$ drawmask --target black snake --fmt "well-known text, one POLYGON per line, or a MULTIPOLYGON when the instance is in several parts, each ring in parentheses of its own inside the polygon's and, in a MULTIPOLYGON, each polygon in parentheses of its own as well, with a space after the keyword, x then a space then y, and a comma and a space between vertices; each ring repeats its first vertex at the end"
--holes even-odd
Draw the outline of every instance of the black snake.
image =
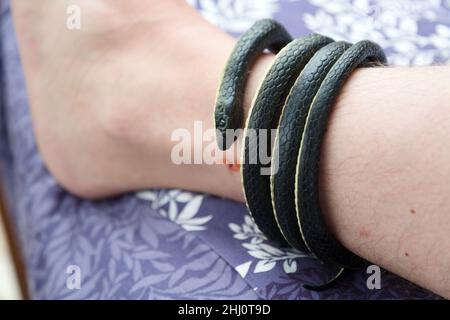
POLYGON ((345 268, 354 268, 363 260, 345 248, 330 234, 319 207, 318 180, 321 140, 326 129, 328 117, 333 103, 343 84, 355 68, 375 64, 386 64, 386 59, 382 49, 375 42, 361 41, 353 45, 345 42, 336 42, 332 39, 318 34, 313 34, 294 40, 280 24, 270 18, 256 22, 239 40, 226 65, 223 77, 218 90, 215 109, 215 122, 219 147, 224 150, 232 145, 237 136, 226 131, 244 128, 242 150, 241 173, 242 183, 247 206, 256 224, 269 239, 285 246, 289 245, 302 251, 312 253, 323 262, 338 268, 338 275, 345 268), (243 100, 245 85, 250 68, 266 48, 277 55, 262 81, 251 106, 244 126, 243 119, 243 100), (259 158, 261 145, 266 145, 266 153, 272 158, 269 164, 264 164, 259 158), (275 138, 271 134, 271 129, 278 129, 275 138), (270 174, 262 174, 263 169, 270 169, 270 174), (270 148, 273 137, 275 147, 270 148))

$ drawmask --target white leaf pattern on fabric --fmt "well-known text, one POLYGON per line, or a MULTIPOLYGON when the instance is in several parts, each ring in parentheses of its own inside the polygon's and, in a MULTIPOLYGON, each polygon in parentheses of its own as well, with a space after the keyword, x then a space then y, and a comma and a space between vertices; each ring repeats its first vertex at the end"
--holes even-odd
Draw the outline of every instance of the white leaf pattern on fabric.
POLYGON ((272 17, 279 7, 279 0, 260 0, 256 1, 252 0, 242 0, 238 1, 222 0, 187 0, 188 3, 193 6, 199 8, 203 16, 209 21, 224 30, 231 32, 239 33, 246 30, 255 22, 260 19, 272 17))
POLYGON ((252 261, 247 261, 249 262, 246 262, 237 266, 235 269, 239 274, 244 279, 247 274, 252 263, 252 261))
POLYGON ((160 212, 161 216, 165 217, 181 226, 188 231, 201 231, 206 230, 206 224, 212 219, 212 215, 197 217, 196 216, 199 211, 204 199, 204 195, 196 195, 192 193, 175 189, 171 190, 164 190, 140 192, 135 195, 142 200, 150 201, 152 208, 160 212), (164 208, 162 208, 168 204, 168 211, 164 208))
POLYGON ((183 221, 188 220, 194 217, 198 211, 202 202, 203 198, 202 196, 196 196, 191 200, 187 202, 187 203, 183 209, 179 214, 177 219, 179 220, 177 221, 183 221))
POLYGON ((302 14, 302 19, 310 30, 329 36, 337 40, 345 40, 353 43, 365 39, 372 40, 376 42, 388 52, 390 65, 428 65, 436 61, 450 61, 450 44, 447 27, 439 23, 439 19, 448 24, 448 11, 444 9, 443 1, 439 0, 422 1, 360 0, 336 0, 332 2, 328 0, 309 0, 317 8, 315 12, 302 14), (424 33, 419 31, 419 23, 425 23, 437 22, 434 28, 424 33))
POLYGON ((276 262, 274 262, 266 260, 260 260, 262 261, 258 261, 254 270, 254 273, 258 273, 265 272, 272 270, 275 266, 276 264, 276 262))
POLYGON ((285 273, 289 274, 290 273, 295 273, 297 270, 297 262, 294 260, 285 260, 283 263, 283 268, 285 272, 285 273))
MULTIPOLYGON (((277 262, 282 262, 283 271, 286 273, 293 273, 297 271, 298 264, 296 260, 303 259, 316 259, 313 257, 294 249, 281 248, 271 245, 267 239, 257 227, 253 219, 248 214, 244 216, 244 223, 240 225, 233 223, 228 224, 229 229, 234 233, 233 236, 236 240, 245 241, 241 244, 247 251, 248 255, 259 260, 256 265, 253 271, 255 273, 260 273, 270 271, 276 266, 277 262)), ((239 265, 240 269, 244 265, 247 267, 246 263, 239 265)), ((235 269, 241 274, 242 270, 235 269)), ((246 270, 245 275, 248 275, 248 270, 246 270)))

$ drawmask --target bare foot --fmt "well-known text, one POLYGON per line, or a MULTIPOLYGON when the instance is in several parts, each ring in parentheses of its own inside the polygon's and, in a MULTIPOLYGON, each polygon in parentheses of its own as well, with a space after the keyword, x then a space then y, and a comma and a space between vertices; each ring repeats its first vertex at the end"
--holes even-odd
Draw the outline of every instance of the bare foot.
POLYGON ((226 190, 230 198, 241 199, 240 190, 221 180, 210 185, 198 184, 214 171, 219 171, 219 177, 227 175, 223 168, 200 166, 194 169, 173 165, 170 160, 171 132, 177 128, 190 128, 195 120, 202 120, 207 128, 213 126, 212 115, 215 91, 225 61, 234 43, 233 39, 205 21, 182 0, 162 1, 131 1, 85 0, 69 1, 81 8, 81 30, 69 30, 66 26, 68 1, 38 0, 13 0, 13 13, 25 71, 37 142, 46 165, 60 183, 77 195, 93 198, 141 188, 154 187, 176 187, 221 194, 220 189, 226 190))

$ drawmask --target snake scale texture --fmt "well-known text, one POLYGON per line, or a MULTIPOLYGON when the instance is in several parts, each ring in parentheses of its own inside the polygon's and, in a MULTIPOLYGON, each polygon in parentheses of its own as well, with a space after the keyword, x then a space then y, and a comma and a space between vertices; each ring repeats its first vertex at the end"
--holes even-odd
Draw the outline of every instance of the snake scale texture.
POLYGON ((336 268, 336 278, 344 268, 354 268, 361 264, 362 259, 349 251, 338 242, 328 230, 320 208, 318 181, 321 142, 327 126, 328 118, 334 102, 345 81, 356 68, 386 64, 386 59, 382 49, 375 43, 365 40, 353 45, 342 41, 336 42, 332 39, 318 34, 313 34, 293 40, 283 26, 271 19, 264 19, 257 22, 239 39, 227 63, 218 89, 214 114, 219 148, 226 151, 236 140, 235 130, 244 128, 242 148, 241 177, 247 207, 260 230, 271 240, 283 246, 289 246, 312 254, 325 263, 336 268), (257 91, 244 124, 243 96, 248 75, 252 66, 265 49, 276 55, 257 91), (269 161, 262 161, 261 154, 267 155, 269 161))

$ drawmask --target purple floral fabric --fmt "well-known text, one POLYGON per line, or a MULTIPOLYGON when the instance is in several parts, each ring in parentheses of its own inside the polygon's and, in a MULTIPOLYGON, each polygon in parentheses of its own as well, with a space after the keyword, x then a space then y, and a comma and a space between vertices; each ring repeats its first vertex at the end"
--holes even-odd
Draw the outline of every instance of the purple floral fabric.
MULTIPOLYGON (((12 219, 15 224, 26 266, 29 287, 32 298, 39 299, 326 299, 407 299, 419 298, 436 299, 435 295, 385 271, 381 274, 381 289, 368 290, 366 283, 368 276, 365 268, 345 274, 331 290, 319 292, 304 289, 302 285, 324 281, 329 274, 317 260, 299 251, 278 247, 266 239, 257 228, 243 205, 206 195, 179 190, 148 190, 98 202, 86 201, 70 195, 59 186, 45 168, 35 144, 24 81, 10 14, 9 1, 0 0, 0 150, 1 172, 12 219), (73 265, 80 269, 80 289, 74 289, 66 284, 73 265)), ((260 18, 273 17, 286 24, 290 31, 297 36, 312 32, 316 32, 353 42, 363 39, 373 39, 385 47, 391 63, 400 65, 450 62, 450 0, 421 1, 317 0, 304 1, 282 0, 189 0, 208 20, 234 35, 238 35, 260 18)))

